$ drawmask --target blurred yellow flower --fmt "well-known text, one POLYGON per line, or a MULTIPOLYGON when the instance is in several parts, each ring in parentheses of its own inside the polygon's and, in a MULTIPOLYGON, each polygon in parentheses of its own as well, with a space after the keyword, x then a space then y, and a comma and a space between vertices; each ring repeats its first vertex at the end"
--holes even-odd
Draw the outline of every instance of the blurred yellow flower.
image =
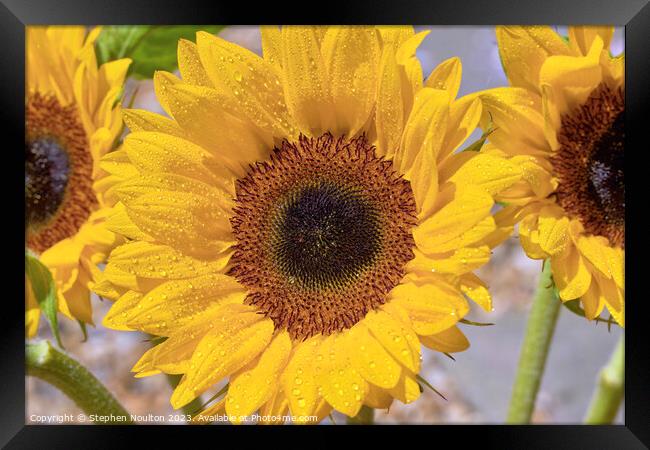
MULTIPOLYGON (((101 183, 106 173, 99 168, 99 159, 110 150, 122 127, 120 107, 117 103, 130 60, 124 59, 97 66, 93 43, 101 30, 97 27, 88 33, 85 27, 66 26, 34 27, 27 28, 27 72, 25 161, 26 219, 26 245, 51 271, 58 290, 59 310, 66 315, 86 323, 93 323, 89 289, 98 263, 103 261, 117 241, 116 235, 104 228, 105 214, 101 183)), ((26 334, 31 337, 37 332, 40 311, 28 280, 26 280, 26 334)))
POLYGON ((600 315, 605 306, 619 324, 624 327, 624 247, 625 243, 624 126, 624 55, 612 56, 609 49, 614 31, 611 27, 570 27, 567 41, 549 27, 497 27, 496 34, 503 66, 512 87, 492 89, 481 94, 484 106, 483 127, 491 120, 494 130, 489 139, 501 150, 494 153, 511 156, 510 161, 521 168, 524 180, 501 195, 502 200, 521 207, 512 216, 520 219, 519 232, 522 245, 530 258, 543 259, 550 258, 554 280, 563 301, 581 299, 586 318, 593 319, 600 315))
POLYGON ((457 99, 462 67, 457 57, 443 62, 425 81, 415 51, 427 33, 414 34, 412 27, 262 27, 263 58, 220 38, 200 31, 195 43, 181 40, 177 49, 181 78, 159 71, 154 78, 157 97, 171 119, 137 109, 124 112, 130 131, 121 150, 104 157, 102 167, 120 181, 106 193, 118 201, 108 226, 131 240, 113 251, 95 292, 117 300, 103 322, 108 327, 167 337, 146 353, 133 369, 140 377, 159 373, 184 374, 170 399, 173 408, 181 408, 221 380, 230 379, 226 396, 202 413, 207 415, 224 410, 231 416, 245 416, 259 410, 262 415, 326 416, 333 408, 351 417, 364 405, 386 409, 395 397, 406 404, 418 398, 421 345, 443 352, 458 352, 470 345, 456 324, 469 310, 465 294, 489 311, 492 305, 487 289, 471 271, 488 261, 492 248, 509 235, 513 227, 502 226, 503 215, 492 216, 493 196, 521 179, 519 169, 501 157, 474 152, 455 152, 479 124, 481 100, 465 97, 457 99))

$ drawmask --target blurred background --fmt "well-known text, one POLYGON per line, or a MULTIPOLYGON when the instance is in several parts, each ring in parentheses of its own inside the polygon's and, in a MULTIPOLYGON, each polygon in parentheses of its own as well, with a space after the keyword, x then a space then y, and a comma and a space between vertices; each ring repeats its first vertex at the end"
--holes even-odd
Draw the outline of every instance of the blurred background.
MULTIPOLYGON (((454 354, 456 361, 424 348, 422 376, 446 397, 447 402, 426 388, 417 401, 407 406, 395 401, 389 411, 376 411, 375 423, 397 424, 470 423, 479 424, 504 423, 532 296, 541 272, 541 261, 527 259, 514 236, 494 251, 492 260, 476 273, 490 286, 495 310, 489 314, 474 305, 466 318, 473 321, 495 323, 486 327, 460 325, 472 345, 466 352, 454 354)), ((581 422, 588 406, 599 370, 608 360, 622 332, 619 327, 589 322, 562 307, 552 344, 533 419, 534 423, 572 424, 581 422)), ((88 327, 88 342, 82 343, 83 336, 77 324, 69 320, 60 320, 62 339, 68 353, 89 369, 116 397, 129 412, 140 415, 166 415, 174 412, 169 403, 171 388, 166 375, 135 379, 129 370, 150 346, 146 335, 136 332, 119 332, 104 328, 100 322, 112 304, 94 297, 95 327, 88 327)), ((459 96, 478 90, 508 85, 500 64, 493 27, 459 26, 418 26, 415 31, 432 30, 417 51, 425 76, 439 63, 453 56, 461 57, 463 74, 459 96)), ((72 401, 51 385, 32 377, 26 377, 26 423, 30 423, 30 415, 77 414, 81 412, 72 401)), ((260 33, 258 27, 234 26, 225 29, 218 35, 261 55, 260 33)), ((134 107, 160 112, 151 80, 140 81, 130 80, 127 85, 126 99, 137 89, 134 107)), ((613 55, 624 51, 624 31, 616 28, 612 49, 613 55)), ((53 340, 46 321, 42 319, 38 337, 53 340)), ((336 412, 333 419, 338 424, 346 422, 344 417, 336 412)), ((624 404, 614 423, 623 423, 624 404)), ((557 31, 566 35, 566 27, 558 26, 557 31)))

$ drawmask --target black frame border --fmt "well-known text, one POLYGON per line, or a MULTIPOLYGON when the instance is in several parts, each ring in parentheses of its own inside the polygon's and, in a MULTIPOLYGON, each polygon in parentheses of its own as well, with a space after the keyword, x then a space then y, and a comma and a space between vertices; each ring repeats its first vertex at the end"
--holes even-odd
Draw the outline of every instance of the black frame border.
POLYGON ((626 251, 627 295, 633 301, 628 306, 626 333, 625 425, 595 426, 573 425, 537 425, 517 426, 495 425, 464 426, 328 427, 254 427, 256 436, 290 432, 304 445, 323 446, 331 433, 385 439, 396 431, 406 431, 416 439, 429 439, 432 446, 441 439, 454 439, 463 444, 502 448, 555 449, 573 448, 624 449, 650 448, 650 373, 648 363, 648 327, 644 325, 648 303, 641 286, 647 245, 646 228, 640 219, 642 208, 642 153, 648 149, 645 120, 650 117, 650 7, 647 0, 629 0, 614 2, 610 0, 524 0, 456 1, 390 0, 345 2, 338 0, 316 5, 309 3, 310 8, 268 2, 254 6, 239 3, 161 0, 96 0, 91 3, 80 0, 0 0, 0 41, 2 45, 0 79, 1 116, 8 132, 3 133, 4 155, 9 170, 0 179, 6 186, 2 200, 7 207, 8 237, 1 248, 8 249, 5 277, 11 288, 4 299, 8 310, 0 315, 0 375, 0 397, 3 407, 0 416, 0 444, 9 448, 60 448, 81 447, 108 448, 135 442, 134 438, 145 434, 148 443, 180 437, 185 440, 189 432, 210 433, 207 439, 226 434, 242 443, 249 443, 248 427, 82 426, 61 425, 50 427, 25 424, 25 388, 23 303, 18 300, 24 291, 22 268, 12 262, 22 260, 24 248, 15 236, 24 233, 24 199, 20 194, 20 154, 17 150, 24 141, 25 25, 42 24, 167 24, 212 23, 242 24, 289 23, 389 24, 404 23, 438 25, 551 24, 612 24, 625 27, 626 75, 626 146, 631 147, 625 170, 628 174, 626 231, 628 243, 626 251))

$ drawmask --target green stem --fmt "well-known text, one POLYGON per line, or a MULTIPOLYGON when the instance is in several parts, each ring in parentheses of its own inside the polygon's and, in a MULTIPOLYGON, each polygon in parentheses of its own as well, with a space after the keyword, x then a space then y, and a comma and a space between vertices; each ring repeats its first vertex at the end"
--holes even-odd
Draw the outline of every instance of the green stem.
POLYGON ((624 348, 624 338, 622 335, 608 363, 600 372, 597 385, 586 416, 584 420, 586 424, 610 424, 614 419, 620 406, 624 393, 624 386, 625 364, 624 357, 625 353, 624 348))
POLYGON ((560 309, 561 303, 555 294, 552 277, 550 261, 546 261, 537 289, 528 321, 526 333, 521 350, 519 364, 513 389, 507 420, 508 424, 525 424, 530 422, 534 408, 536 398, 544 371, 546 361, 550 344, 554 331, 560 309))
POLYGON ((32 344, 26 344, 26 366, 27 374, 41 379, 55 386, 75 402, 87 415, 86 419, 107 424, 127 424, 132 423, 130 415, 101 383, 97 378, 78 362, 56 349, 47 340, 32 344))
POLYGON ((374 409, 364 405, 360 410, 356 416, 348 418, 346 423, 349 425, 372 425, 374 422, 374 409))

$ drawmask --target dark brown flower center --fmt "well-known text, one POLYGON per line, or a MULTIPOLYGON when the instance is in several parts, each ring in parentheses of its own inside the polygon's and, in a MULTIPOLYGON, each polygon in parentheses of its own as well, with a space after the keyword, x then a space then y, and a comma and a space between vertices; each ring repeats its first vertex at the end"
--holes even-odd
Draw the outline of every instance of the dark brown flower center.
POLYGON ((624 247, 625 235, 625 207, 624 152, 625 133, 624 118, 624 95, 621 89, 614 91, 603 84, 596 89, 585 103, 570 114, 562 118, 562 127, 558 137, 560 147, 551 160, 559 182, 557 193, 558 202, 569 215, 580 220, 587 233, 607 237, 612 245, 624 247))
POLYGON ((362 193, 345 186, 338 186, 322 179, 301 187, 295 192, 291 192, 281 201, 273 223, 274 239, 272 243, 272 251, 275 256, 278 267, 286 277, 292 278, 304 288, 314 290, 345 285, 355 279, 363 269, 371 264, 381 248, 379 214, 372 205, 364 198, 362 193))
POLYGON ((28 247, 37 252, 42 252, 58 242, 75 234, 98 204, 92 188, 93 161, 88 149, 86 134, 78 119, 75 105, 64 107, 53 96, 44 96, 37 93, 29 96, 26 107, 25 176, 25 191, 27 242, 28 247))
POLYGON ((69 176, 69 162, 67 153, 54 137, 44 136, 25 143, 25 178, 27 221, 32 224, 43 224, 56 214, 63 200, 69 176))
POLYGON ((305 338, 317 334, 327 334, 351 327, 365 316, 367 312, 385 303, 388 292, 399 283, 404 274, 404 266, 413 256, 414 242, 410 230, 415 224, 415 204, 410 184, 393 170, 392 163, 376 157, 374 150, 362 137, 353 140, 337 139, 328 134, 316 139, 301 137, 298 143, 284 142, 281 148, 275 150, 268 162, 259 163, 237 182, 237 204, 231 221, 237 242, 230 273, 249 289, 246 303, 255 305, 275 322, 276 328, 286 328, 294 338, 305 338))

